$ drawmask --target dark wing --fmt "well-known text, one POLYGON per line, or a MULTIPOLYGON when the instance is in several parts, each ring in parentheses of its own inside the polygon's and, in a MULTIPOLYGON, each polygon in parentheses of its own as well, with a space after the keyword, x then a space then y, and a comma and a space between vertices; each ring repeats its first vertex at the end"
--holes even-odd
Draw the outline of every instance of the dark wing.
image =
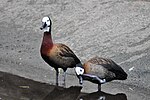
POLYGON ((60 51, 59 50, 59 55, 62 57, 66 58, 75 59, 73 60, 77 63, 76 64, 80 63, 80 60, 78 58, 71 49, 67 46, 63 44, 59 44, 57 45, 60 51))
POLYGON ((98 57, 95 57, 90 60, 89 61, 94 64, 100 65, 107 69, 107 70, 112 72, 115 73, 117 78, 120 79, 126 79, 127 77, 127 75, 122 68, 113 61, 110 59, 98 57))
POLYGON ((94 64, 100 65, 111 71, 118 70, 122 70, 122 68, 113 61, 110 59, 98 57, 97 56, 93 58, 88 61, 89 62, 93 63, 94 64))

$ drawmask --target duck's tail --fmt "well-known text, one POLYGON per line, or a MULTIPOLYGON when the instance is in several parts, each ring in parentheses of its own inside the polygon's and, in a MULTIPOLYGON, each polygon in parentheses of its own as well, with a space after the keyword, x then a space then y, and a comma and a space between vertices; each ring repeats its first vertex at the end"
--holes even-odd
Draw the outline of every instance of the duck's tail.
POLYGON ((122 71, 121 72, 117 72, 116 74, 116 78, 119 80, 126 80, 128 76, 126 72, 122 71))

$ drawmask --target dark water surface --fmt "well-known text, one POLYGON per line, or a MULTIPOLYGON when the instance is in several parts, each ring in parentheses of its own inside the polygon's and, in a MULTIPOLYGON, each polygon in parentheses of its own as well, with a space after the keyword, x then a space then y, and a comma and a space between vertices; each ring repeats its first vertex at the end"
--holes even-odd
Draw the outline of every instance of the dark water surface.
POLYGON ((23 78, 21 77, 6 73, 2 72, 0 72, 0 100, 119 100, 119 99, 123 100, 127 100, 127 98, 125 94, 121 93, 119 93, 115 95, 109 94, 101 91, 90 93, 82 93, 81 91, 82 87, 78 86, 72 86, 68 88, 57 87, 53 85, 49 85, 44 83, 36 82, 32 80, 23 78))
MULTIPOLYGON (((127 97, 127 95, 123 93, 112 94, 103 92, 104 91, 97 91, 90 93, 85 93, 81 92, 82 88, 83 87, 77 86, 72 86, 68 88, 57 87, 53 85, 51 85, 44 83, 37 82, 32 80, 21 77, 7 73, 3 72, 0 72, 0 100, 133 100, 135 99, 131 97, 127 97)), ((134 93, 130 95, 136 96, 136 93, 134 93)), ((143 98, 143 100, 147 100, 149 99, 143 98)), ((142 97, 138 97, 136 98, 140 98, 142 97)), ((145 96, 146 98, 146 95, 145 96)))

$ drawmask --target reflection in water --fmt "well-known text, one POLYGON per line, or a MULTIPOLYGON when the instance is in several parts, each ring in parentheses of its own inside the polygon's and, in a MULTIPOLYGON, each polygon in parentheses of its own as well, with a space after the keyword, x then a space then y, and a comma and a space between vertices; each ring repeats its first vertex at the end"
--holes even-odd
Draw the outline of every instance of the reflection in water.
POLYGON ((3 100, 127 100, 127 99, 126 95, 121 93, 119 94, 114 95, 106 93, 105 93, 101 91, 90 93, 82 93, 81 91, 82 87, 76 86, 72 86, 68 88, 58 87, 44 83, 37 82, 32 80, 21 77, 3 72, 0 71, 0 99, 3 100))
POLYGON ((127 96, 125 94, 121 93, 119 93, 115 95, 106 93, 101 91, 96 91, 98 92, 95 92, 83 95, 78 98, 78 100, 127 100, 127 96))
POLYGON ((43 100, 127 100, 127 98, 125 94, 121 93, 115 94, 117 95, 110 94, 100 91, 95 92, 91 93, 81 93, 80 90, 81 92, 81 87, 74 86, 74 87, 72 86, 68 88, 60 88, 58 87, 54 88, 54 90, 47 95, 43 100))
POLYGON ((83 87, 72 86, 68 88, 65 88, 55 87, 53 91, 48 94, 43 100, 76 100, 80 94, 82 92, 80 92, 82 88, 83 87))

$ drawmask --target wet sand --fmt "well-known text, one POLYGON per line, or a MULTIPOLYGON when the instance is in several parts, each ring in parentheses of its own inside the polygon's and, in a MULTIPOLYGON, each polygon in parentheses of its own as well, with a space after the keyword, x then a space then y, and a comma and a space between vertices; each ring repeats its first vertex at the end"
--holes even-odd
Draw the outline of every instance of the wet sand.
MULTIPOLYGON (((89 98, 92 94, 92 98, 97 98, 108 94, 111 98, 120 96, 129 100, 149 100, 150 90, 150 53, 150 4, 149 0, 79 0, 43 0, 45 1, 37 0, 25 0, 21 1, 15 0, 7 0, 3 1, 1 0, 0 3, 0 67, 1 79, 6 81, 0 83, 1 84, 1 98, 8 100, 23 98, 20 100, 37 100, 41 100, 49 94, 54 94, 50 91, 58 92, 67 91, 78 91, 82 98, 89 98), (97 85, 85 81, 82 89, 70 86, 79 86, 78 80, 74 73, 74 69, 67 69, 67 85, 66 89, 62 88, 55 88, 55 70, 46 64, 41 57, 39 52, 43 35, 43 31, 39 29, 41 25, 41 19, 45 16, 50 16, 53 22, 52 29, 52 34, 54 42, 63 43, 69 46, 81 60, 83 62, 97 55, 103 57, 109 58, 113 60, 123 68, 128 75, 128 79, 124 81, 115 81, 102 85, 102 92, 97 92, 97 85), (28 81, 31 87, 27 86, 28 81), (22 79, 22 83, 18 82, 22 79), (3 77, 6 75, 7 78, 3 77)), ((61 74, 59 81, 61 87, 62 79, 61 74)), ((63 72, 60 69, 60 74, 63 72)), ((73 97, 78 95, 73 95, 73 97)))

